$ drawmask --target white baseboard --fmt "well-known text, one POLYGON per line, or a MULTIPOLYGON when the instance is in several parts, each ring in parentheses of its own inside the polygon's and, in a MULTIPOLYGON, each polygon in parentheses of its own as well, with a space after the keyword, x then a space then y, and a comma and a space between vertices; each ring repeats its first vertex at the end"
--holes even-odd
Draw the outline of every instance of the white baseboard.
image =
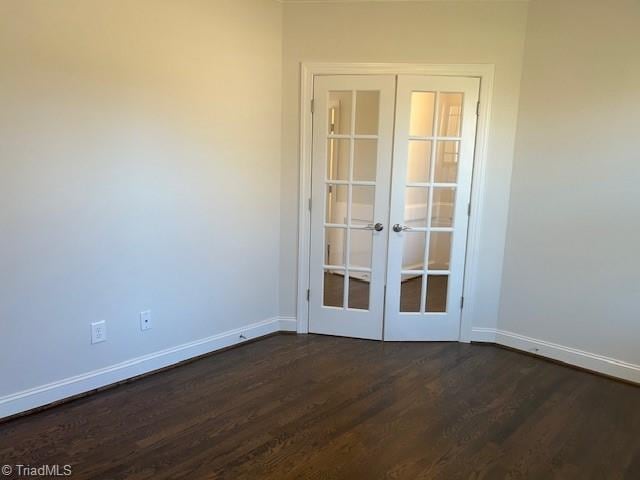
POLYGON ((295 316, 279 316, 279 331, 296 332, 297 330, 297 321, 295 316))
POLYGON ((282 330, 296 331, 295 317, 275 317, 263 321, 156 352, 103 368, 5 396, 0 398, 0 418, 6 417, 55 402, 162 368, 208 353, 282 330))
POLYGON ((479 327, 473 327, 470 341, 474 342, 493 343, 497 343, 496 338, 496 329, 479 327))
POLYGON ((483 328, 473 328, 471 341, 494 343, 519 350, 525 351, 589 370, 640 384, 640 365, 630 363, 605 356, 573 348, 499 329, 483 328))

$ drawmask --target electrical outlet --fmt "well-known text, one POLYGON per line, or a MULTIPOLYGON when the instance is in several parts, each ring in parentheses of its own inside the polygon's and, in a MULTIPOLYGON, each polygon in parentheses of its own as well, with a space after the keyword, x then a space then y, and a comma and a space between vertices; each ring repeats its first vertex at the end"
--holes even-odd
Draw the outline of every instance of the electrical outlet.
POLYGON ((150 329, 152 327, 151 316, 151 311, 147 310, 147 311, 140 312, 139 319, 140 317, 140 328, 142 331, 150 329))
POLYGON ((91 323, 91 343, 93 344, 103 342, 106 340, 106 321, 99 321, 91 323))

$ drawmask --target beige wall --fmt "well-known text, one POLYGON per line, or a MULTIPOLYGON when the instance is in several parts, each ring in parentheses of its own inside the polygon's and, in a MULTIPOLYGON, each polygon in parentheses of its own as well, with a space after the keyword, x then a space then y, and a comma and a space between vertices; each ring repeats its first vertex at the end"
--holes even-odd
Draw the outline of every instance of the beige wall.
POLYGON ((0 3, 0 331, 0 396, 9 394, 276 316, 279 236, 279 192, 281 108, 281 6, 273 0, 181 1, 149 0, 5 0, 0 3), (108 342, 90 346, 90 321, 107 320, 108 342), (143 334, 138 327, 138 311, 152 309, 154 327, 143 334))
POLYGON ((637 0, 535 0, 530 7, 524 64, 499 325, 501 329, 630 362, 640 365, 640 315, 638 307, 640 295, 640 151, 638 140, 640 132, 640 4, 637 0))
POLYGON ((299 62, 317 61, 338 62, 489 63, 496 66, 495 86, 486 183, 486 220, 481 227, 480 246, 482 250, 475 316, 477 325, 496 327, 512 158, 527 7, 526 3, 498 2, 394 2, 374 3, 284 4, 283 107, 283 157, 282 161, 280 311, 284 315, 294 315, 296 307, 296 269, 298 197, 299 62))

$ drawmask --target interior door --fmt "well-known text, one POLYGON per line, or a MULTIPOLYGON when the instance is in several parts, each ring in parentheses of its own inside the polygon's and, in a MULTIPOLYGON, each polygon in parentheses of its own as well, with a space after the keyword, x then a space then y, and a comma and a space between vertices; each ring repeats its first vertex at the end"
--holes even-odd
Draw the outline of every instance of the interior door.
POLYGON ((315 76, 314 83, 313 155, 312 177, 309 322, 309 332, 382 340, 387 241, 394 110, 395 75, 359 75, 315 76))
POLYGON ((397 88, 389 240, 387 287, 384 340, 459 340, 466 242, 479 91, 479 78, 434 76, 398 76, 397 88))

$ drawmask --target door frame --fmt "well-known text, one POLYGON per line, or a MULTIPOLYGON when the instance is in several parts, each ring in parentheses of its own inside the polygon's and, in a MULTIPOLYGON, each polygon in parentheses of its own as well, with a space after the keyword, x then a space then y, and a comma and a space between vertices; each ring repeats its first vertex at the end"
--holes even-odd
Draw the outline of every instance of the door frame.
POLYGON ((403 75, 460 76, 480 78, 480 95, 471 189, 471 206, 469 223, 467 233, 467 245, 463 287, 465 305, 461 312, 459 341, 467 343, 471 341, 471 337, 476 299, 475 291, 478 276, 479 244, 479 235, 482 222, 487 156, 488 138, 493 91, 495 64, 427 64, 385 63, 340 63, 302 62, 300 68, 299 180, 297 288, 296 320, 298 333, 308 333, 309 325, 309 303, 307 299, 310 277, 310 242, 311 212, 310 208, 312 160, 312 106, 314 77, 318 75, 361 75, 380 74, 403 75))

